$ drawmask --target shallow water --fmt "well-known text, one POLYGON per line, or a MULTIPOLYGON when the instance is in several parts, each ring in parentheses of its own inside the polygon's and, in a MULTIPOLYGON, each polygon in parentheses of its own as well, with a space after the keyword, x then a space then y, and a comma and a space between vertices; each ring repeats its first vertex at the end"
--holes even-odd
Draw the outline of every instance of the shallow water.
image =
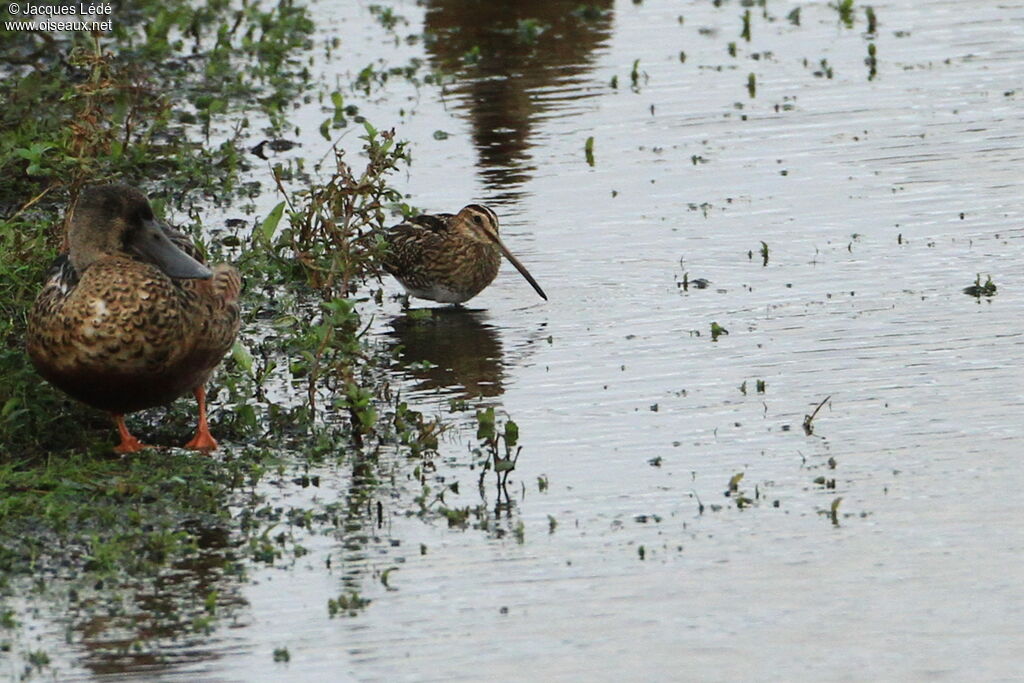
MULTIPOLYGON (((401 43, 383 51, 392 65, 416 56, 458 74, 442 91, 393 78, 362 111, 371 122, 399 121, 398 136, 411 140, 414 160, 405 183, 414 205, 452 211, 472 200, 488 202, 500 213, 504 239, 550 295, 544 303, 510 265, 466 310, 440 310, 428 324, 411 324, 392 301, 374 331, 404 349, 399 366, 409 401, 426 412, 448 412, 451 399, 479 397, 519 423, 523 448, 510 490, 513 506, 492 516, 490 532, 452 529, 385 511, 386 524, 359 532, 363 541, 313 536, 302 542, 312 552, 287 568, 256 569, 238 591, 248 607, 202 643, 179 643, 183 661, 153 668, 126 667, 126 675, 207 680, 309 680, 530 679, 895 679, 1010 680, 1024 661, 1021 504, 1021 334, 1024 237, 1019 181, 1024 153, 1020 74, 1024 65, 1024 2, 965 5, 947 0, 877 4, 879 34, 868 39, 861 9, 851 30, 825 2, 802 4, 800 27, 786 20, 790 2, 751 8, 752 41, 740 38, 742 6, 650 1, 617 4, 591 24, 563 20, 576 3, 526 3, 518 16, 498 2, 396 3, 400 37, 429 27, 447 38, 431 45, 401 43), (373 602, 355 617, 329 619, 325 601, 353 582, 373 602), (525 16, 551 26, 531 48, 487 27, 512 28, 525 16), (990 302, 963 295, 978 273, 991 274, 1000 291, 990 302), (480 43, 481 63, 458 69, 459 57, 480 43), (740 472, 739 492, 752 502, 741 510, 727 485, 740 472), (869 80, 867 43, 877 45, 877 76, 869 80), (830 395, 807 436, 803 417, 830 395), (586 164, 583 143, 594 136, 595 166, 586 164), (272 649, 287 646, 291 662, 272 663, 272 649), (707 289, 681 287, 684 277, 711 281, 707 289), (834 77, 814 76, 824 58, 834 77), (712 321, 729 331, 712 341, 712 321), (842 497, 834 523, 827 512, 842 497)), ((324 34, 343 38, 328 72, 356 72, 379 55, 387 34, 364 8, 341 2, 317 5, 324 34)), ((497 502, 490 482, 478 493, 469 452, 472 408, 465 433, 444 443, 437 476, 463 480, 450 506, 497 502)), ((294 113, 305 134, 291 156, 321 157, 320 110, 315 103, 294 113)), ((283 506, 335 495, 354 474, 333 471, 316 490, 280 489, 283 506)), ((88 660, 70 652, 68 666, 87 675, 88 660)))

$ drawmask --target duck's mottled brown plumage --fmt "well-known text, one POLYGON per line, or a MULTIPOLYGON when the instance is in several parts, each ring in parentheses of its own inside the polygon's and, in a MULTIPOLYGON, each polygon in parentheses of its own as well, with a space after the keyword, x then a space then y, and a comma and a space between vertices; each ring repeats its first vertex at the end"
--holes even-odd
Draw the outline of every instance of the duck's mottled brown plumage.
MULTIPOLYGON (((210 374, 231 347, 238 330, 240 278, 234 267, 219 265, 201 275, 174 278, 129 246, 136 216, 131 212, 140 210, 154 226, 147 199, 135 190, 124 186, 105 186, 86 190, 72 221, 72 230, 89 231, 87 246, 78 246, 72 234, 71 252, 58 258, 29 315, 27 347, 31 359, 42 376, 77 400, 118 415, 164 404, 191 391, 199 392, 210 374), (107 232, 121 235, 107 240, 107 232)), ((160 224, 159 229, 174 245, 202 263, 196 248, 183 234, 160 224)))
POLYGON ((389 229, 387 233, 389 252, 383 268, 398 280, 410 295, 444 303, 461 303, 475 297, 494 280, 499 270, 503 253, 528 280, 540 295, 546 299, 543 292, 526 270, 503 246, 498 235, 498 220, 493 211, 483 205, 466 206, 457 214, 444 213, 420 215, 389 229))

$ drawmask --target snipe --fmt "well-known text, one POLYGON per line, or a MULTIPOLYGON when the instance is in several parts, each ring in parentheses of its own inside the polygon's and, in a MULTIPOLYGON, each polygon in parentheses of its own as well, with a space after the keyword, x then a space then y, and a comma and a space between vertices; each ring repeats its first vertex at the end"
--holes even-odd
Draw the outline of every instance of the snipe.
POLYGON ((208 451, 218 447, 207 426, 204 385, 209 375, 231 347, 240 325, 238 298, 241 283, 237 270, 224 264, 208 268, 187 236, 156 221, 148 200, 138 190, 121 184, 86 188, 75 207, 68 233, 69 252, 57 259, 28 317, 27 351, 40 375, 74 398, 111 414, 122 438, 116 452, 135 452, 144 447, 126 428, 123 414, 167 403, 192 390, 199 404, 199 424, 196 436, 185 447, 208 451))
POLYGON ((471 203, 456 214, 445 213, 420 215, 387 230, 389 252, 383 267, 401 283, 409 295, 442 303, 462 303, 476 296, 496 278, 502 255, 509 260, 542 298, 547 299, 545 293, 527 270, 505 246, 499 236, 498 218, 489 207, 471 203))

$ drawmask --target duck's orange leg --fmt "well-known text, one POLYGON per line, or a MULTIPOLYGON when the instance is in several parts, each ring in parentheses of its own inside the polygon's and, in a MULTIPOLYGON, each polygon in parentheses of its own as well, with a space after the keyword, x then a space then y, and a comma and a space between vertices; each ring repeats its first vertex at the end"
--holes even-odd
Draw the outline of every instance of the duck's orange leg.
POLYGON ((194 389, 194 395, 198 403, 199 419, 197 432, 194 438, 185 445, 185 448, 204 451, 212 451, 217 449, 218 445, 216 441, 212 436, 209 430, 206 411, 205 390, 205 386, 200 386, 194 389))
POLYGON ((122 454, 134 453, 148 447, 142 443, 128 431, 123 415, 112 413, 111 415, 118 430, 121 440, 120 444, 114 448, 114 452, 122 454))

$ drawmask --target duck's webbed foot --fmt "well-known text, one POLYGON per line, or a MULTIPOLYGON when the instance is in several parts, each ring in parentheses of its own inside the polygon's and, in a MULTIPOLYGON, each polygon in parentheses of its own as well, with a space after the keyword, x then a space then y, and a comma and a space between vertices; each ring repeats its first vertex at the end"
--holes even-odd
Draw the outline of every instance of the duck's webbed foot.
POLYGON ((194 389, 194 395, 198 403, 199 415, 199 420, 197 432, 194 438, 184 445, 185 448, 207 452, 218 449, 218 444, 210 432, 207 420, 205 394, 205 388, 201 386, 194 389))
POLYGON ((119 414, 111 414, 117 428, 121 440, 119 444, 113 448, 115 453, 124 454, 135 453, 149 447, 141 442, 129 432, 125 423, 123 415, 119 414))

